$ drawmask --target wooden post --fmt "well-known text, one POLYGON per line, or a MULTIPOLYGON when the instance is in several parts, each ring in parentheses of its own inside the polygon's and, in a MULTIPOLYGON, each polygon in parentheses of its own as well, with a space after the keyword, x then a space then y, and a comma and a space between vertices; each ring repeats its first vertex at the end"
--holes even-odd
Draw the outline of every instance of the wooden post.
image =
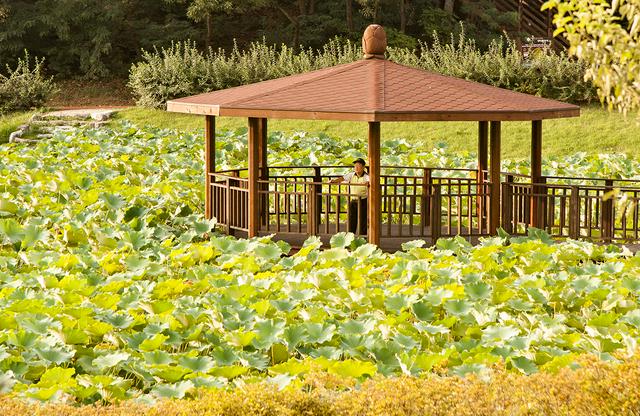
POLYGON ((430 213, 431 195, 430 197, 432 183, 431 168, 423 168, 422 188, 421 209, 421 219, 422 233, 424 230, 429 224, 430 218, 430 213))
MULTIPOLYGON (((316 197, 315 198, 315 220, 318 228, 321 222, 322 208, 322 185, 321 166, 314 166, 314 177, 313 181, 317 184, 314 185, 316 197)), ((327 203, 326 211, 329 212, 329 203, 327 203)), ((338 225, 335 232, 339 232, 338 225)), ((339 219, 337 219, 336 224, 339 224, 339 219)), ((338 199, 338 207, 340 201, 338 199)))
POLYGON ((317 204, 317 191, 315 186, 310 186, 308 192, 309 193, 308 197, 307 220, 308 225, 307 230, 308 235, 317 235, 319 226, 319 215, 316 214, 318 209, 317 204))
POLYGON ((248 137, 248 214, 248 238, 258 236, 259 222, 260 219, 259 214, 258 184, 259 172, 259 152, 258 150, 260 138, 260 119, 252 117, 248 119, 249 128, 248 137))
MULTIPOLYGON (((260 118, 258 123, 259 133, 258 151, 259 171, 259 179, 262 181, 266 181, 269 177, 267 157, 268 153, 267 143, 268 131, 267 118, 260 118)), ((262 226, 266 224, 268 205, 268 193, 263 193, 259 195, 260 207, 260 218, 262 226)), ((263 183, 259 185, 260 191, 268 191, 269 184, 263 183)))
POLYGON ((570 200, 569 207, 569 237, 573 239, 577 239, 580 234, 580 211, 579 186, 571 186, 570 200))
POLYGON ((489 172, 491 185, 490 194, 490 208, 489 231, 490 234, 495 234, 500 225, 500 179, 501 157, 501 121, 490 121, 490 167, 489 172))
POLYGON ((513 187, 514 177, 511 175, 507 175, 505 183, 502 184, 502 226, 508 234, 512 234, 514 229, 513 218, 513 187))
POLYGON ((544 221, 542 209, 543 205, 543 198, 541 195, 546 188, 535 185, 542 183, 542 120, 534 120, 532 123, 531 146, 531 174, 532 192, 530 200, 530 226, 538 228, 544 228, 544 221))
POLYGON ((480 224, 486 216, 486 206, 484 198, 486 197, 480 195, 484 192, 484 188, 485 178, 484 173, 488 168, 488 143, 489 123, 486 121, 480 121, 478 125, 478 161, 476 203, 477 214, 479 221, 479 228, 481 228, 480 224))
POLYGON ((431 194, 431 208, 430 225, 431 233, 432 243, 434 246, 441 235, 441 217, 442 213, 441 202, 441 186, 440 184, 434 185, 431 194))
POLYGON ((369 122, 368 147, 368 158, 370 185, 369 187, 368 220, 368 242, 380 246, 381 218, 381 209, 380 162, 380 122, 369 122))
POLYGON ((613 239, 614 235, 614 196, 612 192, 613 190, 613 180, 609 179, 605 181, 605 189, 602 202, 602 236, 604 241, 609 242, 613 239), (603 199, 606 197, 608 199, 603 199))
POLYGON ((213 205, 212 184, 212 179, 211 174, 215 172, 215 116, 209 116, 205 116, 205 217, 208 219, 213 219, 213 214, 212 209, 213 205))

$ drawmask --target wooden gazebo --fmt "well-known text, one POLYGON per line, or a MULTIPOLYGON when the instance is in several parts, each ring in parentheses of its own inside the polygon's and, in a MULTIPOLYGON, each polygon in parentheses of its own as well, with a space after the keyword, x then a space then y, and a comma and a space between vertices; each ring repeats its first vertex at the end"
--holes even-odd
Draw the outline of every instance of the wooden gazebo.
POLYGON ((167 111, 205 115, 206 195, 206 217, 213 218, 231 234, 250 237, 271 234, 297 245, 309 235, 318 235, 325 239, 340 231, 346 231, 346 203, 351 197, 348 186, 327 183, 336 174, 335 166, 267 166, 267 122, 268 118, 363 121, 368 123, 368 166, 370 178, 368 212, 368 241, 388 249, 396 249, 401 242, 419 238, 434 240, 442 236, 462 235, 471 239, 495 233, 500 226, 513 233, 524 232, 528 226, 546 228, 554 235, 576 237, 584 234, 584 229, 598 227, 601 235, 613 240, 613 219, 602 196, 612 184, 606 183, 601 192, 594 194, 603 206, 598 211, 599 223, 584 225, 570 218, 578 208, 569 204, 580 196, 552 190, 541 172, 542 119, 580 116, 580 110, 577 106, 455 78, 397 64, 385 59, 386 40, 382 26, 371 25, 363 38, 364 60, 301 74, 169 101, 167 111), (380 164, 380 123, 397 121, 478 121, 478 168, 473 170, 385 167, 380 164), (248 117, 248 168, 223 172, 215 171, 215 116, 248 117), (501 125, 502 121, 531 121, 531 173, 529 177, 505 174, 502 182, 500 167, 501 125))

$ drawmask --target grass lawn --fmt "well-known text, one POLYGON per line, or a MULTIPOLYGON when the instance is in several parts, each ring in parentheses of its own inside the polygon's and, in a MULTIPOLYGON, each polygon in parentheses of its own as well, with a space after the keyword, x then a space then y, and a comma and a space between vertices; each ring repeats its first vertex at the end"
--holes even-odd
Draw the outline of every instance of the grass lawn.
POLYGON ((4 143, 8 142, 9 136, 13 131, 16 131, 19 126, 26 123, 29 119, 33 113, 27 112, 19 112, 6 115, 0 116, 0 143, 4 143))
MULTIPOLYGON (((626 119, 620 114, 608 112, 598 106, 589 106, 582 109, 582 115, 578 118, 547 120, 543 121, 543 157, 568 155, 583 151, 591 154, 604 153, 624 153, 640 158, 640 148, 637 144, 640 137, 640 122, 631 115, 626 119)), ((420 146, 433 146, 434 143, 447 142, 453 151, 463 151, 476 152, 477 140, 477 122, 430 122, 414 123, 398 122, 396 123, 382 123, 382 139, 403 137, 420 146)), ((120 112, 116 119, 127 119, 141 126, 149 125, 184 130, 194 130, 204 128, 204 117, 139 108, 132 108, 120 112)), ((362 122, 314 121, 306 120, 269 120, 269 130, 292 131, 323 132, 333 136, 367 138, 367 124, 362 122)), ((518 159, 529 157, 531 124, 527 122, 504 122, 502 126, 502 158, 518 159)), ((246 126, 246 119, 238 118, 218 117, 216 129, 234 129, 246 126)))

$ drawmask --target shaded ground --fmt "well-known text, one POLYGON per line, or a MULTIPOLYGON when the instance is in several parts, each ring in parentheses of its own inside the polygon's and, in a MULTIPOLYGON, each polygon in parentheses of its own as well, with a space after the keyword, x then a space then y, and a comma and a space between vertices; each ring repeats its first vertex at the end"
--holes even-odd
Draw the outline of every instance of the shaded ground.
POLYGON ((80 108, 125 107, 135 105, 135 101, 126 85, 127 79, 99 80, 81 80, 75 79, 71 80, 56 81, 59 90, 52 99, 47 102, 47 106, 53 108, 80 108))

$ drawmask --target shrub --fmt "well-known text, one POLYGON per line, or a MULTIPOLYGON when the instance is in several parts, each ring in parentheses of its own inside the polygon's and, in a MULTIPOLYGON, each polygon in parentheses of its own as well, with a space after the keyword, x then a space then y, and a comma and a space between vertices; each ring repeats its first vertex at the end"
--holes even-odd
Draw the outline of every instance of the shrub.
POLYGON ((46 102, 55 91, 55 86, 51 78, 46 78, 43 74, 43 67, 44 59, 35 58, 35 63, 31 67, 29 54, 26 50, 24 58, 19 58, 17 66, 14 70, 7 65, 8 76, 0 74, 0 114, 21 110, 27 110, 31 108, 40 106, 46 102))
POLYGON ((425 378, 408 377, 390 378, 377 378, 366 381, 357 387, 349 380, 343 380, 331 375, 321 373, 308 375, 302 386, 280 390, 273 384, 265 383, 241 385, 231 390, 201 390, 193 400, 179 400, 163 401, 152 407, 130 401, 108 406, 92 406, 76 407, 59 404, 42 406, 0 396, 0 408, 5 416, 30 414, 37 415, 97 416, 120 415, 162 415, 166 416, 196 414, 201 415, 333 415, 338 416, 361 415, 480 415, 585 415, 640 415, 640 362, 637 356, 618 365, 606 363, 593 358, 584 357, 581 369, 575 370, 564 369, 556 373, 539 373, 529 376, 515 374, 498 369, 482 378, 474 376, 465 378, 432 375, 425 378))
POLYGON ((170 47, 159 50, 154 48, 153 52, 143 51, 143 61, 132 65, 130 72, 129 85, 132 89, 138 105, 148 107, 161 107, 169 99, 213 90, 217 90, 285 76, 353 61, 361 57, 361 51, 350 42, 342 43, 334 39, 326 44, 322 51, 304 50, 297 53, 292 49, 284 45, 280 48, 268 45, 265 41, 252 43, 247 50, 241 51, 235 46, 229 54, 222 50, 214 51, 210 49, 205 55, 196 48, 195 42, 190 41, 173 43, 170 47))
MULTIPOLYGON (((268 44, 264 41, 251 44, 248 50, 241 51, 236 47, 228 54, 221 50, 204 54, 199 51, 193 42, 175 43, 170 47, 143 53, 143 61, 133 65, 130 71, 129 85, 133 90, 138 105, 149 107, 161 107, 169 99, 266 80, 354 61, 362 57, 361 48, 352 42, 333 39, 317 52, 309 49, 298 52, 284 45, 280 48, 268 44)), ((388 47, 388 54, 391 60, 406 65, 521 92, 574 102, 589 102, 595 97, 595 90, 590 82, 583 81, 585 67, 583 63, 569 58, 563 54, 550 53, 530 62, 525 62, 515 42, 508 39, 493 41, 487 51, 482 51, 461 32, 457 40, 452 37, 450 43, 442 43, 435 33, 432 46, 420 42, 418 49, 388 47)), ((411 45, 411 39, 395 37, 400 44, 411 45)))
POLYGON ((583 62, 569 58, 563 53, 558 54, 554 53, 542 54, 529 62, 525 61, 515 41, 505 38, 492 41, 486 51, 481 51, 472 40, 467 37, 463 31, 457 38, 452 37, 449 43, 442 43, 436 33, 431 46, 422 43, 416 52, 405 49, 389 49, 389 58, 396 62, 451 76, 457 77, 529 94, 572 102, 589 102, 596 98, 596 91, 592 83, 583 79, 586 66, 583 62))

